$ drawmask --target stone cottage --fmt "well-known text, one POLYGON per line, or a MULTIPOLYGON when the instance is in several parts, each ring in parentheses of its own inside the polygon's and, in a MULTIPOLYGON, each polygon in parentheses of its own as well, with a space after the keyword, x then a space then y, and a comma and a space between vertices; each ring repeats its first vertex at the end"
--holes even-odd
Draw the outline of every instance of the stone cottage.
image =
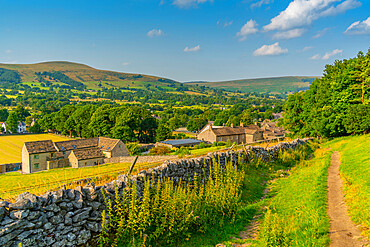
POLYGON ((95 138, 81 139, 57 142, 53 142, 50 140, 45 141, 27 142, 24 145, 22 151, 22 171, 25 173, 29 173, 57 168, 65 167, 67 166, 78 167, 101 164, 104 162, 104 158, 108 158, 125 156, 129 156, 130 154, 124 143, 121 140, 104 137, 97 137, 95 138))
POLYGON ((205 141, 210 143, 223 141, 225 142, 229 140, 238 144, 247 143, 252 143, 263 139, 263 131, 256 125, 250 125, 244 126, 242 123, 241 126, 234 127, 233 124, 231 127, 221 126, 214 126, 211 124, 207 124, 204 128, 199 131, 197 138, 199 140, 205 141))
POLYGON ((57 150, 52 140, 47 140, 44 141, 25 142, 22 149, 22 172, 27 173, 31 173, 49 169, 48 168, 48 161, 52 160, 57 152, 57 150))
POLYGON ((72 168, 78 168, 82 167, 98 165, 104 163, 104 157, 105 157, 99 147, 93 147, 92 148, 84 149, 72 150, 68 158, 72 168))

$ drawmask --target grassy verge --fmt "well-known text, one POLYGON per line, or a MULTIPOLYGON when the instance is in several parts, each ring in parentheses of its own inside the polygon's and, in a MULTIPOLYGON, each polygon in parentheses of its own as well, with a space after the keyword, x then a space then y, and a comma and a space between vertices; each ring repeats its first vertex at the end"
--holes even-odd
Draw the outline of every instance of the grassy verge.
POLYGON ((272 184, 272 192, 273 198, 267 200, 263 220, 260 229, 259 239, 256 243, 257 246, 326 246, 330 243, 329 234, 329 218, 327 215, 327 182, 328 168, 330 164, 331 151, 320 149, 315 152, 315 157, 308 161, 303 161, 290 171, 291 175, 286 178, 277 179, 272 184))
MULTIPOLYGON (((55 169, 28 174, 23 174, 15 172, 0 174, 0 198, 10 200, 14 200, 19 194, 27 191, 34 194, 39 195, 62 185, 78 180, 88 178, 92 178, 97 185, 112 181, 120 174, 129 169, 131 163, 118 163, 114 164, 105 164, 97 166, 85 167, 76 169, 74 168, 63 168, 55 169)), ((158 163, 140 163, 135 166, 134 173, 142 169, 159 165, 158 163)))
MULTIPOLYGON (((214 246, 221 242, 229 246, 234 242, 229 240, 235 236, 251 221, 260 208, 263 202, 259 200, 262 196, 268 180, 278 177, 286 170, 295 165, 298 160, 305 159, 312 151, 312 145, 306 145, 294 151, 291 150, 280 155, 279 159, 273 163, 256 161, 242 165, 238 171, 226 169, 227 175, 220 174, 212 176, 213 180, 199 187, 192 187, 188 191, 178 187, 174 189, 166 184, 160 189, 151 189, 142 199, 142 203, 137 203, 135 197, 128 196, 124 201, 117 203, 115 207, 108 207, 107 214, 109 218, 108 224, 103 232, 104 245, 111 246, 124 242, 124 246, 214 246), (242 178, 241 183, 235 182, 242 178), (193 216, 189 218, 190 211, 193 216)), ((127 192, 136 195, 135 187, 132 192, 127 192)), ((249 242, 241 240, 236 241, 240 243, 249 242)))
POLYGON ((363 135, 361 136, 354 136, 335 139, 324 144, 324 146, 340 152, 341 156, 341 162, 340 171, 344 186, 345 199, 348 206, 350 215, 355 224, 361 225, 363 234, 370 238, 370 158, 370 135, 363 135))

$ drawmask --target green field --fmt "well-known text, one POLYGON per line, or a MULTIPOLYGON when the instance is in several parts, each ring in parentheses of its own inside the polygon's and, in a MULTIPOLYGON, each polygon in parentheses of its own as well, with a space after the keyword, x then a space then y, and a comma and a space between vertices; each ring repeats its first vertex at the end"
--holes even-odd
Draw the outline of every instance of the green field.
POLYGON ((288 76, 284 77, 262 78, 253 79, 233 80, 229 81, 211 82, 202 82, 186 83, 189 84, 196 84, 200 86, 207 86, 213 88, 223 89, 229 91, 235 91, 239 90, 243 92, 273 93, 278 94, 286 92, 294 92, 298 90, 307 89, 315 77, 311 76, 288 76))
POLYGON ((6 136, 0 135, 0 164, 17 163, 22 161, 21 152, 24 142, 35 141, 47 140, 60 141, 70 140, 70 138, 60 136, 52 134, 32 134, 28 135, 8 135, 6 136))
POLYGON ((340 172, 344 185, 344 191, 346 203, 349 208, 349 213, 354 223, 358 225, 362 226, 362 233, 368 237, 370 237, 370 164, 370 135, 362 135, 339 138, 323 143, 320 148, 315 153, 315 157, 309 161, 303 162, 290 171, 291 175, 285 179, 279 179, 272 183, 273 193, 274 197, 270 201, 266 203, 267 210, 264 214, 258 246, 266 246, 266 244, 272 244, 272 246, 328 246, 329 242, 329 219, 327 213, 327 183, 328 167, 330 166, 331 154, 335 151, 339 151, 341 158, 340 172))

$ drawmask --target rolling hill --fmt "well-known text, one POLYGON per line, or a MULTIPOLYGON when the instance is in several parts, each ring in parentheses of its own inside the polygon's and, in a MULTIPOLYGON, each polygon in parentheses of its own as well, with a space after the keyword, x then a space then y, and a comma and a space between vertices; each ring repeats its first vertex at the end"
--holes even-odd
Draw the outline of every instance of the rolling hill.
POLYGON ((72 88, 79 90, 96 90, 102 87, 109 88, 124 88, 131 89, 140 88, 145 90, 154 87, 163 91, 176 91, 176 88, 186 85, 187 88, 194 88, 200 86, 205 86, 211 88, 224 90, 234 92, 238 91, 250 93, 250 92, 282 94, 292 92, 308 89, 309 85, 316 77, 312 76, 291 76, 264 78, 236 80, 213 82, 198 81, 182 83, 166 78, 159 77, 140 74, 124 73, 105 70, 101 70, 82 64, 63 61, 56 61, 54 62, 45 62, 33 64, 0 64, 0 82, 10 82, 27 84, 32 87, 38 87, 43 88, 43 83, 48 86, 52 84, 72 88))
POLYGON ((139 74, 124 73, 97 69, 91 67, 83 64, 61 61, 54 62, 47 62, 32 64, 0 64, 0 69, 5 69, 15 71, 20 75, 22 83, 36 82, 34 83, 45 82, 63 84, 63 82, 50 73, 55 72, 61 72, 69 81, 73 81, 84 84, 87 89, 95 89, 99 83, 106 87, 118 87, 133 86, 133 82, 138 84, 137 86, 142 85, 144 83, 156 83, 157 86, 167 86, 170 84, 179 83, 169 79, 158 77, 139 74))
POLYGON ((223 89, 229 91, 253 92, 268 93, 266 92, 278 94, 299 91, 308 89, 309 85, 314 79, 319 77, 311 76, 287 76, 283 77, 260 78, 252 79, 248 79, 236 80, 213 82, 190 82, 186 84, 194 85, 205 86, 213 88, 223 89))

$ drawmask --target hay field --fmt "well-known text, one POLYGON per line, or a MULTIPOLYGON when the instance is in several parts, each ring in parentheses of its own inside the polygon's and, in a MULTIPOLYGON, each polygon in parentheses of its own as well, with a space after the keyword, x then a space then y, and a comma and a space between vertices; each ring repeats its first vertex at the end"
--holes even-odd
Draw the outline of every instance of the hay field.
POLYGON ((52 134, 34 134, 30 135, 14 135, 6 136, 0 135, 0 164, 15 163, 21 162, 22 158, 21 157, 21 152, 24 142, 35 141, 47 140, 60 141, 70 140, 70 138, 60 136, 52 134))

